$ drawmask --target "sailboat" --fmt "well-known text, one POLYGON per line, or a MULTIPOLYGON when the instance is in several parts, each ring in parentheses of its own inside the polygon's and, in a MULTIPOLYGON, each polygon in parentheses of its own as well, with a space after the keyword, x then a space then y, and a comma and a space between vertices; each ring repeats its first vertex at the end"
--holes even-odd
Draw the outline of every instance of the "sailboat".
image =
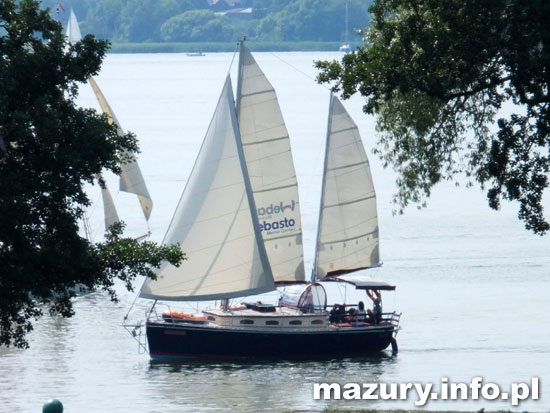
POLYGON ((346 0, 345 24, 345 42, 339 47, 339 51, 346 53, 350 52, 351 48, 348 42, 348 4, 346 0))
MULTIPOLYGON (((146 221, 148 222, 153 206, 153 202, 148 190, 144 179, 137 161, 134 157, 129 156, 130 160, 121 165, 120 184, 119 191, 136 194, 146 221)), ((120 221, 111 193, 102 175, 98 174, 96 178, 100 184, 104 211, 104 220, 105 230, 108 231, 110 226, 120 221)), ((90 76, 88 79, 88 83, 91 87, 102 110, 107 117, 110 124, 114 124, 121 135, 125 134, 123 129, 106 99, 94 78, 90 76)), ((75 13, 71 7, 65 35, 69 43, 76 43, 82 39, 80 28, 75 13)), ((93 238, 86 219, 84 225, 88 239, 93 238)), ((148 235, 143 235, 140 239, 148 235)))
MULTIPOLYGON (((316 254, 311 282, 306 281, 304 266, 298 189, 288 134, 274 89, 242 40, 239 44, 238 82, 234 99, 231 78, 228 74, 212 119, 193 168, 164 240, 166 244, 178 243, 188 258, 180 267, 162 264, 155 280, 147 279, 141 288, 140 297, 154 300, 144 325, 151 358, 174 357, 308 356, 363 353, 382 350, 395 343, 400 313, 386 313, 375 319, 359 319, 356 314, 329 312, 325 282, 349 283, 379 297, 382 290, 394 290, 395 286, 367 277, 360 272, 379 265, 376 199, 367 157, 357 127, 336 96, 331 96, 316 254), (200 314, 188 314, 169 310, 160 312, 160 301, 206 301, 220 300, 222 306, 205 310, 200 314), (284 289, 277 304, 266 304, 259 301, 231 305, 228 300, 275 291, 282 285, 284 289)), ((346 310, 344 303, 336 308, 346 310)))

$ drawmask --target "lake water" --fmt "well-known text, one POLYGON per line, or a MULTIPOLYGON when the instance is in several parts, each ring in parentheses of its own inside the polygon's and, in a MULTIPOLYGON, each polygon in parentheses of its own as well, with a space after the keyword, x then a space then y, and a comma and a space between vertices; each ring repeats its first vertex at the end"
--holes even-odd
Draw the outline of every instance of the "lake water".
MULTIPOLYGON (((517 221, 517 206, 505 204, 500 212, 490 211, 482 191, 445 184, 436 188, 426 210, 408 209, 404 216, 392 216, 391 196, 395 191, 393 172, 384 169, 370 151, 376 140, 373 119, 361 113, 361 100, 357 96, 344 104, 359 126, 370 158, 378 197, 382 267, 373 271, 373 276, 396 284, 398 290, 385 296, 385 310, 395 309, 403 312, 397 357, 388 352, 365 358, 296 361, 152 362, 120 325, 135 296, 120 289, 120 304, 112 304, 104 293, 93 293, 75 299, 76 316, 70 319, 43 317, 35 326, 29 351, 0 348, 0 410, 7 412, 39 412, 45 400, 54 397, 62 401, 66 412, 111 412, 282 411, 286 409, 363 408, 415 408, 416 397, 394 401, 313 401, 313 382, 360 383, 440 383, 442 376, 452 381, 469 383, 477 375, 508 390, 513 382, 530 382, 531 377, 541 377, 540 400, 527 400, 513 408, 509 401, 430 401, 424 409, 476 410, 480 408, 540 411, 550 411, 550 318, 550 239, 532 235, 517 221)), ((123 127, 137 134, 142 150, 139 162, 155 203, 150 221, 153 241, 161 241, 207 128, 233 56, 229 54, 210 54, 200 58, 177 54, 109 55, 97 80, 123 127)), ((303 218, 306 268, 311 268, 329 96, 327 89, 314 83, 313 59, 340 58, 340 53, 261 53, 254 55, 276 89, 291 138, 300 189, 303 218)), ((137 235, 148 231, 134 197, 118 192, 114 176, 107 177, 121 216, 128 224, 129 232, 137 235)), ((102 238, 101 206, 89 212, 96 240, 102 238)), ((79 104, 98 107, 88 86, 83 87, 79 104)), ((129 319, 142 320, 148 302, 138 300, 129 319)), ((92 199, 99 201, 99 193, 91 189, 92 199)))

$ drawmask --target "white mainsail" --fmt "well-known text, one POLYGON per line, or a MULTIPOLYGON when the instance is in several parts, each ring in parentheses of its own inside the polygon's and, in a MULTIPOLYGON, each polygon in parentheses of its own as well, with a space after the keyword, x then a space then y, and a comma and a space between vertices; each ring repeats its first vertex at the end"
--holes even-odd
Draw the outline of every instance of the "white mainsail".
POLYGON ((331 101, 328 127, 318 235, 314 273, 315 278, 322 279, 380 265, 379 258, 379 241, 376 196, 367 156, 357 127, 338 98, 331 94, 331 101))
MULTIPOLYGON (((136 194, 146 220, 148 221, 152 210, 153 204, 152 199, 149 193, 140 169, 136 159, 133 156, 132 159, 126 162, 121 165, 120 184, 120 191, 136 194)), ((111 124, 115 124, 120 135, 125 134, 114 113, 94 79, 89 76, 88 81, 94 92, 102 110, 107 116, 111 124)), ((71 7, 71 9, 66 31, 66 36, 71 43, 81 40, 81 32, 75 15, 71 7)), ((124 155, 130 156, 129 152, 124 155)), ((102 193, 106 190, 102 188, 102 193)))
POLYGON ((197 159, 164 240, 165 244, 179 243, 188 258, 179 268, 165 263, 158 272, 156 280, 147 279, 139 294, 145 298, 169 300, 190 301, 222 299, 267 292, 275 289, 273 277, 263 243, 243 153, 236 116, 231 81, 228 75, 214 114, 197 159))
POLYGON ((241 138, 262 234, 275 282, 284 282, 305 281, 300 212, 297 182, 288 133, 280 109, 275 91, 247 48, 241 41, 236 108, 241 138))

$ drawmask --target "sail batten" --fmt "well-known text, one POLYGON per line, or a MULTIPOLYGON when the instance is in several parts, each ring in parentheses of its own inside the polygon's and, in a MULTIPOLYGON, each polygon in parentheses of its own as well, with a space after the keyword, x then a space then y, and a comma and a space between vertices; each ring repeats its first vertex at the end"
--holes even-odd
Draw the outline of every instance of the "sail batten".
POLYGON ((324 243, 326 245, 330 244, 334 244, 352 241, 367 237, 378 235, 378 231, 376 228, 376 230, 366 233, 361 234, 353 237, 343 238, 342 238, 335 240, 325 240, 324 243))
POLYGON ((330 208, 339 207, 346 205, 349 205, 365 201, 370 201, 368 200, 376 199, 376 197, 373 193, 373 195, 369 195, 363 198, 350 200, 345 202, 339 202, 335 204, 327 205, 323 205, 324 209, 330 208))
POLYGON ((179 243, 188 258, 179 268, 165 262, 158 272, 156 280, 147 280, 139 294, 146 298, 183 301, 193 301, 223 299, 261 293, 274 290, 275 286, 260 232, 256 208, 241 147, 230 78, 228 76, 197 159, 164 240, 165 244, 179 243))
POLYGON ((288 140, 289 138, 289 136, 281 136, 283 137, 278 137, 266 140, 253 142, 249 142, 242 145, 244 146, 248 146, 265 144, 283 140, 288 140))
POLYGON ((331 95, 327 135, 319 223, 319 229, 316 248, 316 258, 313 272, 316 279, 330 278, 339 275, 379 266, 379 235, 375 192, 367 156, 357 127, 337 97, 331 95))
POLYGON ((260 228, 275 282, 297 282, 305 280, 302 238, 302 231, 296 174, 292 157, 288 131, 283 119, 275 91, 247 48, 241 41, 239 65, 239 77, 236 108, 242 144, 258 215, 260 228))

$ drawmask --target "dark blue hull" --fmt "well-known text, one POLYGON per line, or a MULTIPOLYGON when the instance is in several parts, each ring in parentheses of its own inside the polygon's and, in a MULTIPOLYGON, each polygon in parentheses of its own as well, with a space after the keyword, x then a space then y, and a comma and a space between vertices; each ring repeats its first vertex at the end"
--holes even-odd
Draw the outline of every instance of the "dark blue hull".
POLYGON ((181 324, 149 321, 146 326, 146 331, 151 358, 204 357, 306 357, 311 356, 365 354, 385 349, 391 344, 394 329, 391 324, 378 326, 360 327, 329 328, 302 330, 235 328, 228 328, 206 325, 181 324))

